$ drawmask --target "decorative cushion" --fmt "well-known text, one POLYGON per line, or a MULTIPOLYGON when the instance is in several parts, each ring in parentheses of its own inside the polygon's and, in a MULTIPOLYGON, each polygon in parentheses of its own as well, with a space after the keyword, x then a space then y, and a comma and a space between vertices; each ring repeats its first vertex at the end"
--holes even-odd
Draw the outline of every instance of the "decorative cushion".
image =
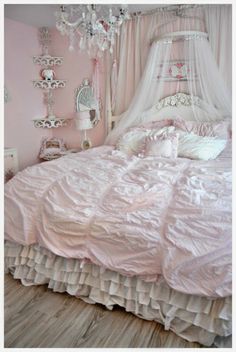
POLYGON ((159 133, 147 136, 145 140, 145 147, 142 156, 154 156, 170 158, 176 158, 178 153, 178 133, 173 132, 169 133, 166 131, 162 133, 159 133))
POLYGON ((178 156, 181 157, 192 159, 208 160, 215 159, 224 149, 228 140, 221 139, 217 139, 217 137, 199 136, 192 133, 186 133, 179 136, 178 152, 178 156))
POLYGON ((161 128, 159 128, 166 124, 162 122, 161 124, 157 123, 157 124, 144 125, 132 127, 119 139, 116 145, 116 149, 120 150, 121 151, 130 156, 134 155, 138 155, 144 150, 145 144, 145 140, 146 136, 154 134, 162 133, 166 131, 170 132, 174 130, 174 126, 168 126, 161 128))
POLYGON ((145 138, 149 131, 145 129, 139 129, 133 128, 135 129, 131 129, 122 136, 121 137, 118 141, 115 148, 121 151, 130 156, 135 155, 137 155, 143 150, 145 138))
POLYGON ((197 135, 202 136, 217 137, 221 139, 229 139, 230 137, 231 124, 231 120, 224 120, 217 122, 205 122, 191 121, 187 121, 183 119, 177 119, 172 121, 173 125, 174 126, 178 129, 187 132, 191 132, 197 135))

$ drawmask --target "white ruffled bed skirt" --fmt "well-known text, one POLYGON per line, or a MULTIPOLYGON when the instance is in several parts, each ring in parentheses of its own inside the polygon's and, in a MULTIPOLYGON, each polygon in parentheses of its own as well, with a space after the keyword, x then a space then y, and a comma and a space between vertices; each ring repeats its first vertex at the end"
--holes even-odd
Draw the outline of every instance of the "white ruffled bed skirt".
POLYGON ((5 271, 11 273, 15 279, 20 279, 23 285, 36 285, 47 284, 53 291, 66 292, 89 303, 101 303, 111 310, 115 304, 125 308, 125 310, 147 320, 153 320, 164 325, 166 330, 171 330, 181 337, 189 341, 196 341, 203 345, 208 346, 214 345, 222 347, 231 347, 232 321, 232 301, 230 297, 215 299, 184 294, 171 289, 162 278, 157 282, 146 282, 136 277, 126 277, 120 274, 80 260, 64 258, 56 255, 38 245, 24 246, 7 241, 5 241, 5 271))

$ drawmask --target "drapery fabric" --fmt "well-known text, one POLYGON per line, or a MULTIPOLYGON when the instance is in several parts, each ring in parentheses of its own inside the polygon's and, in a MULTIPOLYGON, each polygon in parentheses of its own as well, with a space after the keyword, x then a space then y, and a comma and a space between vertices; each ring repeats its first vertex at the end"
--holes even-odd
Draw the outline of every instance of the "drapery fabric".
MULTIPOLYGON (((231 92, 232 71, 231 67, 232 63, 232 50, 231 46, 232 34, 232 5, 205 5, 190 9, 185 10, 183 16, 177 16, 174 11, 167 12, 163 11, 147 15, 139 16, 134 18, 130 21, 125 22, 122 26, 120 35, 117 39, 113 58, 110 60, 116 60, 117 79, 115 85, 116 87, 116 94, 111 93, 111 88, 114 84, 107 84, 106 99, 108 103, 110 98, 113 103, 106 106, 106 114, 120 115, 128 109, 144 70, 147 58, 150 48, 150 43, 153 38, 164 33, 186 30, 205 31, 209 33, 209 40, 215 58, 223 78, 231 92), (112 99, 108 95, 112 95, 112 99)), ((108 76, 115 76, 112 72, 112 65, 107 65, 108 76)))
POLYGON ((99 121, 100 119, 101 99, 101 95, 100 78, 100 63, 98 59, 93 59, 93 70, 92 83, 93 93, 97 103, 96 111, 99 121))
POLYGON ((127 109, 134 94, 143 72, 148 54, 151 37, 151 28, 154 28, 155 22, 155 15, 153 16, 139 16, 129 21, 125 22, 122 26, 120 35, 117 39, 114 54, 115 59, 117 63, 117 71, 116 92, 115 103, 112 107, 112 112, 114 115, 118 115, 127 109))
POLYGON ((230 91, 232 91, 232 5, 207 5, 204 7, 205 15, 206 30, 209 36, 209 41, 214 55, 220 71, 230 91))
POLYGON ((135 94, 127 111, 120 115, 120 120, 114 130, 110 132, 105 142, 109 144, 115 144, 117 140, 125 130, 129 127, 145 123, 145 115, 149 109, 164 97, 180 92, 184 92, 200 98, 204 103, 201 110, 193 107, 194 120, 198 120, 202 119, 202 110, 206 113, 205 120, 213 120, 231 117, 231 97, 226 85, 217 65, 205 32, 195 31, 172 32, 170 35, 163 35, 152 44, 145 68, 135 94))
POLYGON ((111 82, 111 96, 112 96, 111 100, 112 110, 114 109, 115 105, 117 89, 117 83, 118 77, 117 66, 117 62, 115 59, 112 64, 111 82))

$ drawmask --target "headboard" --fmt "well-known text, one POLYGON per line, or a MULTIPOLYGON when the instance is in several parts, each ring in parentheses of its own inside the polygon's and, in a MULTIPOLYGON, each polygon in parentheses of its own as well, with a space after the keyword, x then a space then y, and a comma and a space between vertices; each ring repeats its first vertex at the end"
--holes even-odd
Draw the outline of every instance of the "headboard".
POLYGON ((188 94, 184 93, 177 93, 177 94, 170 96, 168 96, 162 99, 157 103, 150 108, 147 112, 148 113, 156 112, 160 111, 163 107, 172 106, 178 107, 183 105, 184 106, 193 106, 191 105, 199 106, 200 108, 202 102, 200 98, 196 96, 192 96, 188 94))
MULTIPOLYGON (((171 96, 167 96, 159 101, 149 109, 143 112, 142 115, 149 122, 152 116, 157 114, 164 113, 170 116, 172 110, 176 108, 176 112, 180 111, 182 107, 186 107, 185 111, 193 115, 193 111, 197 112, 201 116, 202 120, 216 120, 218 115, 214 114, 214 117, 210 117, 209 113, 206 112, 210 110, 207 108, 208 104, 196 96, 192 96, 188 94, 184 93, 178 93, 171 96), (189 107, 189 109, 186 108, 189 107)), ((109 120, 108 127, 108 132, 114 128, 116 124, 119 120, 120 116, 111 116, 109 120)))

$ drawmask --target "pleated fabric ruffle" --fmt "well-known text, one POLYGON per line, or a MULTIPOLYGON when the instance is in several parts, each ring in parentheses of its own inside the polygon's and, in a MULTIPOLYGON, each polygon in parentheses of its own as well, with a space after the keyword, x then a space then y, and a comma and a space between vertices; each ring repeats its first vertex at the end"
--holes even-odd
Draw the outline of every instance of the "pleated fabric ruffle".
POLYGON ((82 260, 60 257, 38 245, 24 246, 11 242, 5 241, 5 271, 11 273, 15 279, 20 279, 23 285, 36 285, 47 284, 50 289, 57 292, 66 292, 89 303, 101 303, 111 310, 116 303, 127 311, 147 320, 154 320, 164 325, 165 329, 174 331, 177 335, 189 341, 196 341, 206 346, 214 344, 222 346, 225 342, 229 342, 232 332, 232 301, 230 297, 216 299, 185 294, 176 291, 169 287, 161 276, 156 283, 144 281, 137 277, 126 277, 120 274, 88 262, 82 260))

